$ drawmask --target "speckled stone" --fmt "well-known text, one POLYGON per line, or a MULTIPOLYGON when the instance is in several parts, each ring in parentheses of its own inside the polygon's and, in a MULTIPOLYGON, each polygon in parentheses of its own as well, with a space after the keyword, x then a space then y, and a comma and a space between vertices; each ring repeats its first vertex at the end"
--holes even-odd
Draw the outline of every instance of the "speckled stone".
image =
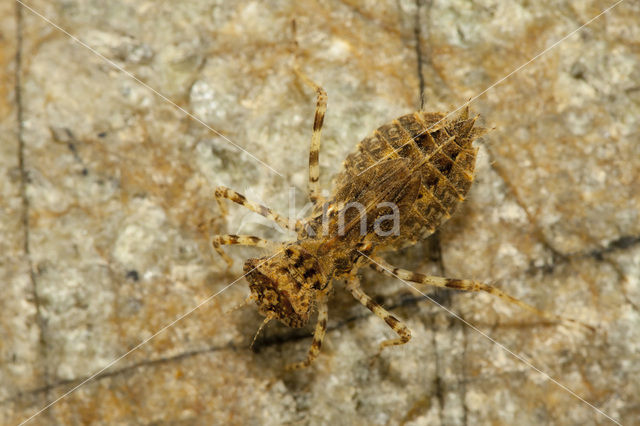
POLYGON ((249 294, 241 269, 243 259, 261 252, 247 248, 228 248, 236 263, 229 271, 208 245, 210 234, 234 232, 286 239, 285 235, 236 205, 223 219, 213 198, 213 188, 224 184, 285 214, 304 210, 309 142, 315 103, 314 94, 295 77, 291 22, 295 18, 301 68, 328 91, 329 105, 323 129, 320 182, 326 189, 357 141, 381 124, 415 109, 454 110, 611 5, 604 0, 547 2, 443 1, 273 1, 105 2, 32 0, 27 4, 93 49, 79 44, 25 8, 19 26, 13 2, 0 4, 0 169, 4 177, 0 186, 0 275, 4 292, 0 300, 0 424, 18 424, 61 396, 61 400, 32 420, 32 424, 358 424, 605 424, 607 418, 508 352, 512 351, 621 423, 630 424, 639 417, 640 308, 640 54, 638 50, 640 6, 628 0, 476 99, 471 107, 492 130, 481 142, 475 181, 467 201, 434 238, 386 257, 394 264, 421 272, 487 281, 538 307, 598 326, 595 334, 563 324, 549 324, 485 294, 430 293, 443 308, 413 295, 403 283, 364 271, 365 290, 406 322, 414 334, 411 342, 372 359, 379 342, 393 335, 385 324, 350 297, 339 282, 329 308, 329 329, 322 354, 309 370, 285 373, 282 366, 305 357, 312 327, 295 330, 270 322, 251 351, 249 345, 262 319, 252 305, 228 312, 249 294), (15 91, 17 31, 22 35, 20 106, 15 91), (66 392, 98 372, 96 376, 65 397, 66 392), (24 154, 25 182, 19 163, 20 149, 24 154), (455 318, 447 310, 471 323, 477 330, 455 318), (113 67, 124 67, 139 81, 113 67))
POLYGON ((9 3, 3 3, 0 7, 0 108, 0 285, 2 292, 0 299, 0 400, 5 400, 26 389, 33 389, 42 384, 42 372, 40 336, 32 282, 30 278, 28 257, 25 253, 24 213, 22 192, 18 136, 18 112, 15 88, 16 82, 15 78, 17 41, 16 35, 16 17, 13 5, 9 3))

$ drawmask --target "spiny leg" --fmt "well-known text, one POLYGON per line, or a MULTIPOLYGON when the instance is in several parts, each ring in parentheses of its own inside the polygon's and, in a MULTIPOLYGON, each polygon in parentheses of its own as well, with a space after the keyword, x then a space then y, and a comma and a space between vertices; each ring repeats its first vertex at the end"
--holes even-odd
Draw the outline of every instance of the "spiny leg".
POLYGON ((263 248, 273 244, 272 242, 254 236, 244 235, 236 235, 230 234, 228 235, 218 235, 213 238, 212 244, 217 253, 225 260, 230 268, 234 262, 221 248, 222 245, 239 245, 261 247, 263 248))
POLYGON ((227 209, 221 201, 223 199, 228 199, 247 208, 248 209, 265 217, 274 221, 283 228, 298 232, 302 225, 299 221, 293 221, 275 212, 266 206, 250 201, 243 195, 224 186, 220 186, 215 189, 214 194, 217 202, 223 215, 227 215, 227 209))
POLYGON ((325 292, 319 293, 317 304, 318 308, 318 317, 312 343, 305 361, 287 365, 286 369, 289 370, 299 369, 308 367, 319 354, 326 331, 328 315, 328 311, 327 296, 325 292))
POLYGON ((319 154, 321 138, 321 131, 327 106, 327 93, 323 88, 315 83, 301 71, 300 71, 296 64, 294 70, 299 77, 304 83, 313 88, 317 95, 316 108, 313 126, 309 157, 309 197, 312 203, 316 204, 320 198, 319 175, 319 154))
POLYGON ((518 299, 495 287, 477 281, 430 276, 398 268, 391 265, 381 258, 377 257, 372 257, 373 262, 370 265, 373 269, 385 275, 420 284, 443 288, 447 288, 466 291, 482 291, 491 294, 531 312, 541 317, 556 321, 565 321, 588 328, 591 332, 596 330, 591 326, 571 318, 566 318, 552 313, 540 310, 518 299))
POLYGON ((355 299, 368 308, 374 314, 386 322, 389 327, 399 336, 399 338, 386 340, 381 343, 379 349, 378 356, 384 347, 391 346, 406 344, 411 338, 411 332, 409 328, 399 320, 392 315, 386 310, 375 302, 372 298, 362 291, 360 287, 360 283, 357 277, 354 275, 349 278, 347 285, 347 288, 351 293, 355 299))

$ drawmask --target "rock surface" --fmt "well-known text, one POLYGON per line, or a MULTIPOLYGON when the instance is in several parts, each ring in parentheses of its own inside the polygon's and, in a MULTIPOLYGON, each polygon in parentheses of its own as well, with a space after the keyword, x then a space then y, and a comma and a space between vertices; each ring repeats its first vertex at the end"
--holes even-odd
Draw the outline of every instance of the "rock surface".
POLYGON ((630 425, 640 414, 640 264, 640 4, 626 0, 541 56, 536 56, 614 3, 604 0, 547 2, 445 1, 274 1, 105 2, 31 0, 28 9, 11 2, 0 3, 0 173, 0 279, 0 424, 16 424, 36 414, 30 424, 283 424, 607 424, 613 419, 630 425), (429 292, 441 306, 412 294, 404 283, 364 271, 365 290, 410 325, 413 341, 371 360, 379 342, 393 333, 336 284, 325 347, 311 369, 283 373, 283 365, 305 357, 312 329, 292 330, 272 322, 258 338, 253 352, 248 347, 262 319, 251 305, 228 313, 249 294, 241 269, 243 259, 260 251, 230 247, 235 264, 230 271, 208 246, 209 235, 231 232, 287 239, 265 221, 234 205, 223 219, 211 194, 217 185, 226 185, 285 214, 304 208, 309 144, 315 101, 313 92, 295 77, 291 21, 296 18, 299 66, 330 94, 320 158, 325 189, 356 142, 382 123, 419 108, 452 112, 470 98, 484 125, 495 128, 481 142, 475 182, 468 199, 450 221, 431 239, 387 257, 400 267, 440 275, 488 281, 539 308, 597 325, 596 333, 543 321, 486 294, 429 292))

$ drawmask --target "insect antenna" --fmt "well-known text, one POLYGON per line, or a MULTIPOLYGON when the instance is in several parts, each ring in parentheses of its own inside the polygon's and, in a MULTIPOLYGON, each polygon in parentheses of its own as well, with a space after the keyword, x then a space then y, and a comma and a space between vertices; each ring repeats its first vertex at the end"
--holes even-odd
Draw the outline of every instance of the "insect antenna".
POLYGON ((267 316, 258 329, 251 343, 250 348, 251 350, 259 334, 262 330, 272 318, 271 316, 267 316))

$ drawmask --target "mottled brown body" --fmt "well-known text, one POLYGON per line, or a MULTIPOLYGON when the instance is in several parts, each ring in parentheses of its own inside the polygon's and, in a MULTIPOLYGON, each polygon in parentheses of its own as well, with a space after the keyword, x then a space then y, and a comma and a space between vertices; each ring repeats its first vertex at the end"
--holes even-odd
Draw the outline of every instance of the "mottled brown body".
POLYGON ((460 290, 487 292, 543 316, 559 318, 540 311, 490 285, 468 280, 426 276, 394 267, 377 255, 382 252, 411 244, 431 234, 452 215, 471 187, 477 151, 471 144, 487 130, 475 127, 476 117, 470 118, 466 108, 456 117, 442 113, 417 112, 400 117, 380 127, 358 144, 356 150, 347 157, 330 198, 324 201, 320 196, 318 163, 321 131, 327 98, 323 89, 298 72, 299 76, 317 92, 317 103, 309 159, 309 195, 314 207, 312 215, 304 221, 293 222, 227 188, 221 187, 216 190, 216 199, 227 198, 298 232, 297 241, 287 243, 272 243, 253 236, 222 235, 212 241, 217 251, 230 262, 220 246, 226 244, 239 244, 275 248, 273 255, 246 260, 244 268, 253 298, 266 320, 277 319, 290 327, 301 327, 307 323, 314 308, 319 312, 312 345, 306 360, 289 367, 296 368, 308 366, 318 355, 327 325, 327 302, 333 278, 347 279, 347 289, 357 300, 382 319, 398 334, 398 338, 384 341, 379 348, 403 344, 410 340, 411 332, 403 323, 373 301, 361 288, 356 274, 359 268, 366 265, 381 273, 417 283, 460 290), (397 216, 397 222, 382 219, 397 216))
MULTIPOLYGON (((367 206, 368 235, 362 236, 357 226, 344 232, 344 237, 340 239, 342 245, 362 241, 375 242, 378 249, 388 249, 412 243, 431 234, 454 213, 457 206, 465 197, 472 184, 477 149, 471 146, 473 141, 484 133, 484 129, 473 126, 477 118, 469 118, 466 109, 460 116, 452 120, 447 120, 444 113, 417 112, 403 116, 380 127, 358 144, 355 151, 349 155, 344 163, 344 170, 337 178, 337 184, 328 208, 331 213, 329 232, 331 236, 338 234, 337 216, 340 210, 348 203, 357 203, 367 206), (376 235, 373 228, 376 218, 390 213, 389 209, 375 208, 380 202, 390 202, 399 207, 400 234, 392 238, 388 236, 380 237, 376 235)), ((320 225, 322 212, 317 212, 317 216, 309 222, 316 236, 324 233, 320 225)), ((355 210, 345 213, 349 219, 359 223, 360 212, 355 210)))
MULTIPOLYGON (((350 154, 345 162, 345 170, 339 178, 344 182, 353 182, 375 173, 376 180, 369 190, 376 193, 384 193, 387 182, 393 182, 397 177, 403 180, 396 187, 398 194, 389 194, 388 198, 394 198, 397 204, 405 208, 401 215, 402 225, 402 239, 410 241, 417 231, 421 237, 428 236, 453 214, 459 202, 463 200, 472 184, 477 149, 472 147, 472 141, 484 133, 484 129, 474 128, 475 118, 469 118, 466 110, 461 116, 451 121, 445 120, 445 114, 420 112, 403 116, 378 128, 374 133, 359 144, 355 153, 350 154), (390 158, 402 160, 397 162, 383 161, 390 158)), ((340 188, 338 194, 344 191, 340 188)))

